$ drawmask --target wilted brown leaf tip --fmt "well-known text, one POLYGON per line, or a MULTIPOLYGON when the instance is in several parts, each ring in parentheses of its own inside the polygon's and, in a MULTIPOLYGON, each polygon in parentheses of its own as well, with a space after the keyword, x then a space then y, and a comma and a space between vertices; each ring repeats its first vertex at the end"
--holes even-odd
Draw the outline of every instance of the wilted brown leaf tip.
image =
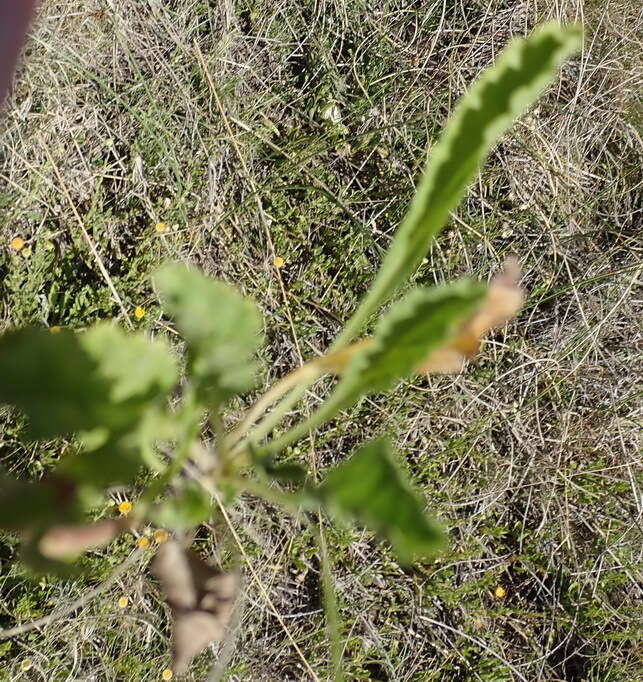
POLYGON ((461 325, 454 337, 445 345, 432 351, 416 369, 416 373, 454 373, 462 371, 465 361, 478 354, 482 339, 492 329, 500 327, 514 317, 520 309, 524 301, 524 291, 519 287, 520 271, 517 259, 512 257, 506 260, 502 270, 491 281, 481 307, 461 325))

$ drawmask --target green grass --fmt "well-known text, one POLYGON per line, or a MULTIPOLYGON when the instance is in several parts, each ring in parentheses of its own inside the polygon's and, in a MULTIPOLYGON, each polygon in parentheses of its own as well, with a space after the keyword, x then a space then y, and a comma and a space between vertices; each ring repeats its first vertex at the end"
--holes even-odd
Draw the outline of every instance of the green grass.
MULTIPOLYGON (((68 192, 134 325, 162 335, 168 333, 149 282, 149 272, 165 260, 183 260, 236 284, 260 303, 266 326, 258 390, 327 347, 368 287, 411 195, 430 146, 457 97, 513 34, 550 15, 549 3, 469 2, 427 3, 370 3, 348 0, 327 3, 246 1, 225 4, 198 2, 72 10, 63 2, 46 4, 0 133, 0 325, 65 325, 79 330, 101 318, 122 317, 73 214, 68 192), (252 182, 241 167, 196 55, 195 39, 204 55, 252 182), (17 234, 27 241, 30 255, 14 254, 6 245, 17 234), (273 254, 257 210, 254 186, 268 218, 273 254), (283 256, 284 299, 272 262, 273 255, 283 256), (339 108, 339 123, 323 117, 332 104, 339 108), (140 323, 131 314, 138 304, 147 311, 140 323), (153 227, 160 220, 169 228, 160 235, 153 227)), ((522 261, 529 300, 516 323, 491 338, 480 360, 462 376, 418 379, 362 402, 287 455, 324 470, 374 434, 391 433, 405 466, 451 534, 451 551, 436 561, 402 571, 387 548, 359 529, 326 525, 343 628, 347 680, 436 681, 503 680, 630 681, 639 675, 641 550, 639 433, 641 385, 636 370, 641 332, 635 277, 640 268, 641 138, 636 128, 637 96, 641 85, 640 10, 629 2, 588 3, 581 17, 579 0, 558 2, 559 18, 584 18, 588 32, 584 56, 564 68, 560 81, 503 141, 416 276, 428 285, 465 274, 485 277, 512 251, 522 261)), ((83 560, 88 572, 76 580, 31 578, 20 565, 15 538, 0 538, 0 629, 52 614, 51 624, 0 643, 0 679, 158 680, 169 663, 168 615, 144 560, 109 582, 135 543, 128 537, 83 560), (69 614, 64 608, 107 580, 107 589, 69 614), (30 673, 18 672, 24 658, 33 663, 30 673), (131 600, 124 611, 116 605, 122 594, 131 600)), ((306 525, 246 496, 232 504, 231 517, 269 602, 246 566, 243 610, 225 680, 300 680, 327 677, 330 657, 322 610, 319 555, 306 525)), ((20 417, 0 411, 0 463, 18 475, 36 477, 64 455, 69 443, 28 444, 20 417)), ((196 534, 200 550, 232 561, 230 531, 218 517, 196 534)), ((205 680, 216 656, 209 650, 198 658, 186 679, 205 680)), ((323 380, 306 399, 309 408, 329 389, 323 380)), ((230 410, 231 425, 253 396, 230 410)), ((114 501, 134 493, 114 490, 114 501)))

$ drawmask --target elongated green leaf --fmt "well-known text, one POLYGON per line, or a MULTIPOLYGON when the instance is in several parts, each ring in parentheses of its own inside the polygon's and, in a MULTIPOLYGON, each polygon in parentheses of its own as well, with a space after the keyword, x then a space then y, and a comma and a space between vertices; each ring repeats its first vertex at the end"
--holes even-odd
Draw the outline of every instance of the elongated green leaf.
POLYGON ((173 317, 187 344, 189 363, 189 371, 201 394, 216 402, 220 402, 251 386, 254 368, 251 357, 259 341, 261 318, 255 305, 230 286, 211 279, 199 272, 179 265, 169 265, 159 270, 153 279, 161 295, 164 310, 173 317))
POLYGON ((435 147, 431 150, 429 163, 407 214, 399 228, 373 285, 366 297, 334 345, 335 349, 343 346, 358 334, 369 316, 408 279, 421 262, 432 240, 444 225, 450 212, 455 208, 489 152, 514 119, 527 109, 554 78, 561 64, 580 48, 582 31, 578 26, 561 27, 558 23, 547 23, 537 29, 526 39, 514 39, 491 67, 486 70, 459 102, 435 147))
POLYGON ((392 459, 390 444, 383 438, 364 446, 349 459, 332 470, 317 490, 325 506, 338 515, 357 520, 384 537, 389 541, 402 563, 408 564, 414 560, 432 556, 444 546, 445 536, 437 524, 425 514, 423 504, 418 494, 414 491, 398 466, 392 459))
POLYGON ((428 289, 416 289, 394 305, 380 321, 371 342, 355 352, 334 392, 308 419, 268 446, 269 451, 278 452, 286 445, 302 437, 310 430, 333 418, 338 412, 368 393, 385 391, 398 380, 411 375, 413 371, 430 352, 443 344, 454 335, 457 326, 473 312, 484 300, 486 289, 485 285, 467 280, 428 289))
POLYGON ((177 375, 175 364, 169 350, 159 342, 151 343, 141 336, 127 334, 116 327, 99 325, 87 332, 78 334, 64 330, 57 333, 30 328, 9 332, 0 337, 0 403, 10 404, 22 410, 29 418, 31 435, 35 438, 47 438, 81 431, 104 430, 104 441, 110 433, 126 431, 134 426, 151 400, 163 397, 176 381, 177 375))

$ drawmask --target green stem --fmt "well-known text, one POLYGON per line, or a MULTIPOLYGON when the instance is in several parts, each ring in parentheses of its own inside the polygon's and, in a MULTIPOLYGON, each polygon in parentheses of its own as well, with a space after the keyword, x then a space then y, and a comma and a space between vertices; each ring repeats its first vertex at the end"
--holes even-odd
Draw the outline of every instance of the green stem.
POLYGON ((266 454, 271 454, 280 452, 305 436, 312 430, 320 426, 334 416, 336 412, 334 403, 328 402, 324 403, 304 421, 297 424, 291 429, 280 436, 274 439, 261 448, 261 451, 266 454))
MULTIPOLYGON (((324 367, 318 358, 296 369, 275 383, 266 393, 261 396, 246 414, 238 427, 228 434, 226 441, 229 448, 235 446, 240 440, 244 439, 251 430, 256 420, 263 416, 268 408, 285 395, 292 392, 298 386, 306 387, 313 383, 324 371, 324 367)), ((263 420, 267 421, 268 417, 263 420)))
MULTIPOLYGON (((234 459, 241 458, 241 455, 246 453, 246 443, 251 439, 256 442, 272 431, 279 422, 281 422, 286 413, 295 405, 305 392, 308 386, 306 385, 301 385, 292 390, 275 408, 272 412, 253 429, 247 433, 244 439, 240 441, 230 450, 230 459, 234 459)), ((242 467, 245 465, 245 460, 238 465, 242 467)))
POLYGON ((320 551, 322 581, 324 606, 331 649, 331 655, 332 675, 335 682, 344 682, 344 677, 342 660, 341 623, 337 599, 333 583, 331 561, 329 556, 322 524, 321 514, 318 514, 318 527, 316 533, 320 551))

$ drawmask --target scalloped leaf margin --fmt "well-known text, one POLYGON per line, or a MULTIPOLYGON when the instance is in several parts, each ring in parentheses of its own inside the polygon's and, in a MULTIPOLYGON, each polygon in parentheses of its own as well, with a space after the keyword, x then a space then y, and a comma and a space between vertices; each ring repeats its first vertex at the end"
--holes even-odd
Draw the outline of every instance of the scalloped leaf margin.
POLYGON ((429 162, 410 207, 398 231, 369 292, 333 346, 335 350, 344 346, 360 333, 369 316, 409 278, 422 261, 432 240, 444 226, 449 214, 459 203, 491 149, 516 118, 534 103, 543 90, 553 81, 561 65, 581 47, 582 29, 576 25, 562 26, 555 21, 540 26, 527 37, 512 40, 493 65, 484 72, 461 99, 431 154, 429 162))

